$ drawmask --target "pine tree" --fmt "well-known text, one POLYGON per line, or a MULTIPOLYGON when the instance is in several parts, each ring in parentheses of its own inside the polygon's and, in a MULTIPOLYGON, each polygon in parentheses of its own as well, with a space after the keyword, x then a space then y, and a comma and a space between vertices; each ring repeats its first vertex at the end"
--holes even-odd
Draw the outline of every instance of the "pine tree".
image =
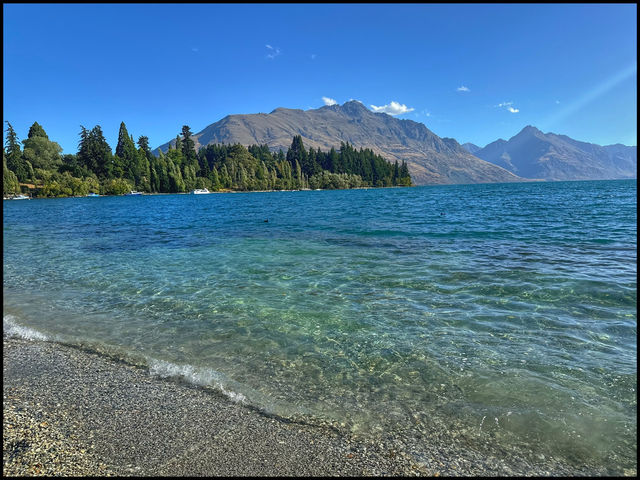
POLYGON ((295 135, 293 139, 291 146, 288 150, 286 155, 286 159, 290 164, 293 170, 297 161, 301 165, 306 165, 308 161, 308 155, 303 144, 302 137, 299 135, 295 135))
POLYGON ((84 166, 97 175, 99 179, 103 180, 111 177, 113 169, 113 162, 111 149, 105 139, 100 126, 96 125, 90 132, 85 127, 81 126, 79 150, 77 154, 78 161, 80 165, 84 166))
POLYGON ((32 165, 23 158, 18 138, 11 124, 6 120, 7 128, 7 134, 5 143, 6 147, 2 155, 6 150, 6 157, 7 169, 13 173, 17 178, 19 182, 26 182, 33 177, 33 172, 32 165))
POLYGON ((195 144, 191 136, 192 134, 189 126, 185 125, 182 128, 182 141, 181 150, 187 163, 191 165, 197 162, 197 155, 195 149, 195 144))
POLYGON ((30 139, 38 136, 44 138, 48 140, 49 139, 46 133, 41 125, 40 125, 36 122, 34 122, 30 128, 28 134, 28 138, 30 139))

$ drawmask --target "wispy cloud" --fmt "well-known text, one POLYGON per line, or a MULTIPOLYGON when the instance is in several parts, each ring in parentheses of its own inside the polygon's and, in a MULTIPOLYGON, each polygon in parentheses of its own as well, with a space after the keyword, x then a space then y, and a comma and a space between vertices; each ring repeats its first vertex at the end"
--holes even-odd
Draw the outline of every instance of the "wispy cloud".
POLYGON ((200 50, 196 47, 192 47, 192 52, 197 52, 200 50))
POLYGON ((313 61, 314 60, 317 58, 317 55, 315 54, 311 54, 310 57, 313 61))
POLYGON ((403 104, 393 101, 391 101, 388 105, 380 106, 370 105, 371 109, 375 112, 380 113, 386 113, 390 115, 397 115, 404 114, 410 112, 414 110, 414 108, 410 108, 403 104))
POLYGON ((322 99, 325 105, 328 106, 336 105, 337 103, 334 99, 327 97, 323 96, 322 99))
POLYGON ((272 47, 271 45, 267 44, 265 46, 268 50, 269 48, 269 52, 266 56, 266 58, 273 59, 281 54, 280 48, 276 47, 272 47))
POLYGON ((501 108, 503 107, 507 109, 510 113, 518 113, 519 111, 520 110, 512 106, 513 104, 513 102, 502 102, 495 106, 501 108))
POLYGON ((470 92, 470 89, 467 87, 463 85, 459 87, 458 86, 457 91, 464 92, 470 92))

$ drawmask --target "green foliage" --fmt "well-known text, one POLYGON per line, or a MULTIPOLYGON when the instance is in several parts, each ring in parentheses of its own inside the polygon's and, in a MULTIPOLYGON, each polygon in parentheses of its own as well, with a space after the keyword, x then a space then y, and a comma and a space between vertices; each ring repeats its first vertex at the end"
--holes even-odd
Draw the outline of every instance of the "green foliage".
POLYGON ((5 144, 5 150, 7 155, 20 154, 20 144, 16 133, 11 124, 7 121, 4 121, 7 125, 6 133, 7 132, 5 144))
POLYGON ((57 174, 49 177, 45 182, 40 192, 41 196, 52 197, 81 196, 85 196, 90 192, 95 192, 99 190, 99 186, 97 180, 92 177, 82 179, 72 176, 70 172, 66 172, 61 175, 57 174))
POLYGON ((28 134, 28 139, 31 139, 35 137, 42 137, 48 140, 48 137, 43 127, 36 122, 34 122, 30 128, 28 134))
POLYGON ((6 157, 7 167, 17 178, 19 182, 26 182, 33 178, 33 168, 30 162, 25 159, 22 154, 18 138, 11 124, 7 120, 7 136, 3 153, 6 151, 6 157))
POLYGON ((60 156, 61 149, 58 144, 49 140, 43 128, 36 121, 31 127, 22 152, 15 132, 7 121, 7 137, 3 153, 5 193, 19 189, 18 182, 34 181, 43 184, 38 195, 53 196, 85 195, 99 191, 103 194, 121 195, 133 190, 174 193, 185 192, 197 188, 206 188, 212 191, 227 190, 248 191, 252 190, 307 189, 337 189, 373 186, 412 185, 406 162, 392 164, 369 149, 356 149, 348 143, 342 143, 339 150, 332 148, 328 153, 312 148, 306 150, 300 135, 295 136, 288 151, 271 152, 267 145, 253 145, 248 147, 238 144, 221 144, 204 146, 197 153, 190 129, 186 124, 182 128, 182 136, 177 134, 175 148, 169 148, 166 154, 158 150, 156 156, 150 151, 148 136, 139 136, 137 148, 125 125, 121 121, 115 155, 111 151, 98 124, 91 131, 81 126, 78 155, 67 154, 60 156))
POLYGON ((95 173, 99 179, 103 180, 109 178, 113 178, 114 165, 112 152, 104 136, 100 126, 96 125, 90 132, 85 127, 81 126, 79 150, 77 156, 78 162, 89 170, 95 173))
POLYGON ((3 151, 3 195, 16 194, 20 192, 20 188, 18 179, 16 175, 8 168, 6 158, 3 151))
POLYGON ((122 195, 128 193, 134 189, 133 184, 129 181, 123 178, 115 178, 106 180, 102 184, 101 193, 108 195, 122 195))
POLYGON ((50 170, 58 168, 62 165, 62 158, 60 155, 62 148, 56 143, 50 141, 44 137, 40 136, 36 136, 23 141, 25 147, 23 153, 23 158, 31 164, 34 169, 38 168, 50 170))

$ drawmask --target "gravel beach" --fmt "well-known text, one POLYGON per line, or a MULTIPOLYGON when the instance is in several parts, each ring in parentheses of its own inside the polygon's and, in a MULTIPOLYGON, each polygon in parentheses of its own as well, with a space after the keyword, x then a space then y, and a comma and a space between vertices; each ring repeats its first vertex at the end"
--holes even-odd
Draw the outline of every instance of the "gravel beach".
POLYGON ((416 461, 409 448, 402 450, 394 440, 367 441, 330 427, 298 423, 272 417, 249 407, 231 401, 217 392, 177 381, 153 377, 146 369, 68 345, 3 337, 3 474, 11 476, 33 475, 94 476, 124 475, 129 476, 250 476, 410 476, 607 475, 602 471, 567 467, 549 460, 543 464, 505 457, 483 455, 455 444, 446 445, 426 439, 420 453, 427 461, 416 461))

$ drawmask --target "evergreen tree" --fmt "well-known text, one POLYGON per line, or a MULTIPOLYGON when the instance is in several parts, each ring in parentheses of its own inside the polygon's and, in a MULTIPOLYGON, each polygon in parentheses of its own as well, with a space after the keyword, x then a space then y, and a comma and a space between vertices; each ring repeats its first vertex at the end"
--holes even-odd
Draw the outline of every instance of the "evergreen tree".
POLYGON ((151 185, 151 166, 153 159, 153 155, 149 147, 148 141, 148 137, 144 136, 140 136, 138 139, 137 162, 136 171, 138 172, 139 176, 137 187, 143 191, 153 191, 151 185))
POLYGON ((20 192, 19 180, 15 174, 9 169, 7 165, 7 161, 5 156, 5 152, 3 150, 3 195, 7 195, 16 194, 20 192))
POLYGON ((406 162, 403 160, 401 166, 399 170, 399 176, 398 185, 409 186, 413 185, 411 179, 406 162))
POLYGON ((299 135, 295 135, 293 139, 291 146, 288 150, 286 155, 286 159, 290 164, 292 168, 295 168, 296 161, 301 165, 306 165, 308 160, 308 155, 303 144, 302 137, 299 135))
POLYGON ((8 170, 14 173, 19 182, 26 182, 33 177, 33 169, 31 164, 23 158, 18 138, 11 124, 6 120, 7 128, 7 134, 5 143, 6 147, 3 151, 6 151, 6 161, 8 170))
POLYGON ((130 180, 136 186, 140 185, 143 172, 143 166, 135 146, 133 139, 128 132, 125 123, 121 122, 119 131, 118 140, 115 153, 113 173, 115 177, 124 177, 130 180))
POLYGON ((97 175, 100 180, 111 178, 113 167, 112 152, 104 136, 100 126, 96 125, 90 132, 85 127, 81 126, 79 150, 77 154, 78 162, 97 175))
POLYGON ((195 144, 191 136, 192 134, 189 126, 185 125, 182 128, 182 137, 183 135, 181 150, 186 161, 189 165, 193 165, 196 160, 197 155, 195 149, 195 144))
POLYGON ((30 139, 36 137, 42 137, 48 140, 48 136, 41 125, 40 125, 36 122, 34 122, 30 128, 28 134, 28 138, 30 139))
POLYGON ((11 124, 7 121, 4 121, 7 125, 6 133, 5 148, 6 153, 8 156, 21 154, 20 144, 16 133, 11 124))

